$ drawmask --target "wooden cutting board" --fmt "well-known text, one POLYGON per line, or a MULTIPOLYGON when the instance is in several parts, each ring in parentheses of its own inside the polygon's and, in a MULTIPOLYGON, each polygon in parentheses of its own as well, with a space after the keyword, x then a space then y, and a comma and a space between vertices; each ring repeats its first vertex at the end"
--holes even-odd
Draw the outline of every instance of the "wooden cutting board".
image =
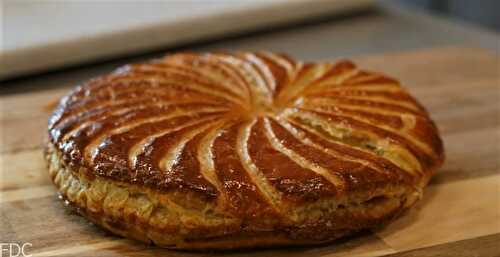
POLYGON ((64 94, 69 88, 50 89, 0 96, 2 110, 1 125, 2 131, 0 185, 0 242, 10 242, 31 243, 28 253, 38 256, 216 256, 374 256, 398 255, 403 256, 500 256, 500 108, 500 57, 486 50, 454 47, 353 58, 362 67, 384 72, 399 79, 429 110, 441 130, 446 147, 447 161, 437 174, 425 192, 423 200, 412 210, 382 230, 364 232, 347 240, 320 247, 266 250, 223 253, 189 253, 159 249, 110 235, 64 207, 58 199, 46 172, 41 150, 48 114, 44 107, 54 99, 64 94))

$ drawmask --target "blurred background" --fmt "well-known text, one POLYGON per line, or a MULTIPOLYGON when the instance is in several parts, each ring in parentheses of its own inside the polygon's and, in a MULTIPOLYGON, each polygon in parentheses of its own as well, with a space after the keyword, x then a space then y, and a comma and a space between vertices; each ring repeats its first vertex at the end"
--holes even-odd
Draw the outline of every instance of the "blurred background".
POLYGON ((496 0, 421 0, 397 0, 393 1, 386 1, 390 4, 399 4, 408 7, 417 7, 429 12, 435 12, 436 14, 449 16, 455 19, 459 19, 487 27, 496 31, 500 30, 500 1, 496 0))
POLYGON ((158 56, 166 52, 184 49, 196 50, 225 49, 267 50, 288 52, 297 57, 307 59, 328 59, 363 54, 367 54, 446 45, 464 45, 488 48, 498 52, 500 44, 498 34, 500 27, 500 1, 492 0, 273 0, 242 1, 226 0, 193 0, 189 1, 171 0, 124 1, 118 0, 74 0, 70 1, 56 0, 1 0, 0 5, 1 14, 0 53, 0 80, 10 80, 26 76, 115 60, 134 61, 158 56))

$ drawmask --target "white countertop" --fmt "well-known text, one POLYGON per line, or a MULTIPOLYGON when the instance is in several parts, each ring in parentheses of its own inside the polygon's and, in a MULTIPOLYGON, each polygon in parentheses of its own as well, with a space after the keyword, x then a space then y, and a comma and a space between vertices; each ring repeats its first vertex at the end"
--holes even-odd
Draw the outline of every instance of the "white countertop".
POLYGON ((2 38, 0 48, 0 79, 35 72, 45 71, 54 68, 130 54, 160 47, 170 46, 247 30, 262 28, 322 15, 348 11, 368 7, 374 3, 370 0, 285 0, 259 1, 209 0, 187 1, 75 1, 5 0, 0 3, 2 7, 2 38))

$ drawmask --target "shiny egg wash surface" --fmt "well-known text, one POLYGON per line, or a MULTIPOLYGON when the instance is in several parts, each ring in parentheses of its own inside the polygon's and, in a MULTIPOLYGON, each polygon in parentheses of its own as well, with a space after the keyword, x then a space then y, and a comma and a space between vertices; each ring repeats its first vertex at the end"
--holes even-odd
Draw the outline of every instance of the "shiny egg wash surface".
POLYGON ((192 249, 253 247, 294 244, 310 244, 326 242, 347 234, 385 222, 415 202, 434 171, 443 162, 444 154, 438 131, 425 109, 394 80, 380 74, 361 70, 349 61, 316 64, 297 61, 283 54, 237 52, 233 53, 178 53, 146 63, 125 66, 108 75, 93 79, 77 87, 60 101, 49 121, 49 138, 46 150, 51 175, 62 194, 81 209, 83 215, 115 233, 167 247, 192 249))

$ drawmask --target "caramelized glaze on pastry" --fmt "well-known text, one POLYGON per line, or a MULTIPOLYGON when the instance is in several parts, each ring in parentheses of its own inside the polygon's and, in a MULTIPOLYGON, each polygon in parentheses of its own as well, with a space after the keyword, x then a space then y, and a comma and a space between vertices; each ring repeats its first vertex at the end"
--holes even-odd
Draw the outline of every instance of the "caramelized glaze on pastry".
POLYGON ((383 224, 414 204, 420 198, 423 188, 444 159, 443 148, 437 129, 425 109, 394 80, 383 75, 358 69, 354 64, 348 61, 334 63, 308 63, 297 61, 283 54, 238 52, 234 53, 178 53, 146 63, 125 66, 108 75, 93 79, 77 87, 60 101, 48 123, 49 139, 45 151, 51 176, 60 193, 86 217, 116 234, 170 248, 195 249, 218 249, 317 244, 328 242, 351 233, 383 224))

